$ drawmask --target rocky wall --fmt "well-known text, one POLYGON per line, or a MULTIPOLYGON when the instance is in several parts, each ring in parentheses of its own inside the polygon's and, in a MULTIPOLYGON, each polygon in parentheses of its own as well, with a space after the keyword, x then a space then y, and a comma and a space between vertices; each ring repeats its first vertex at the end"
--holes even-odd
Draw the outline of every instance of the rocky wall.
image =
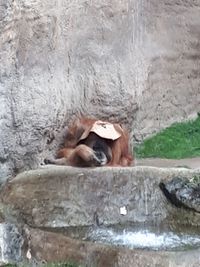
POLYGON ((86 114, 123 123, 130 129, 135 140, 140 140, 146 136, 153 133, 175 121, 183 120, 195 115, 199 110, 200 99, 199 72, 200 59, 199 55, 200 13, 200 5, 198 1, 179 0, 175 1, 169 0, 160 1, 152 0, 112 0, 106 1, 92 0, 0 0, 0 141, 0 177, 2 182, 7 178, 25 169, 36 168, 43 160, 49 152, 53 153, 62 140, 62 130, 70 120, 78 114, 86 114))

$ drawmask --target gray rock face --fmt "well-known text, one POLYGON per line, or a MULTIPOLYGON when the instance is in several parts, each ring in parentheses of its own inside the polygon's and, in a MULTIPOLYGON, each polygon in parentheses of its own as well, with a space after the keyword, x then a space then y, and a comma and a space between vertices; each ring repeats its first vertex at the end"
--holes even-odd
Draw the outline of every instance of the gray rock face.
POLYGON ((193 117, 199 111, 200 103, 200 82, 198 72, 200 62, 199 53, 199 26, 200 22, 199 17, 199 10, 200 2, 196 1, 181 0, 175 1, 171 0, 157 1, 156 0, 150 1, 141 1, 143 6, 142 15, 144 21, 141 33, 145 41, 141 45, 143 51, 148 61, 148 69, 144 87, 143 88, 139 111, 137 112, 135 136, 139 139, 160 129, 176 121, 179 121, 189 117, 193 117))
POLYGON ((95 266, 100 267, 142 267, 146 266, 151 267, 164 267, 168 266, 177 267, 198 267, 200 263, 199 255, 200 251, 199 249, 193 250, 171 252, 167 251, 155 251, 135 250, 131 250, 123 248, 109 246, 76 240, 71 239, 61 234, 38 230, 36 229, 30 229, 30 237, 31 235, 30 247, 33 258, 34 256, 38 261, 57 262, 65 262, 66 260, 79 263, 81 265, 91 267, 95 266))
POLYGON ((178 207, 182 207, 193 210, 200 213, 200 184, 195 184, 191 182, 188 180, 184 180, 180 178, 177 177, 167 182, 161 182, 160 186, 168 199, 171 203, 178 207))
MULTIPOLYGON (((160 251, 131 249, 102 244, 87 241, 78 234, 87 226, 92 226, 99 229, 110 224, 120 224, 126 231, 126 223, 137 223, 143 229, 152 224, 156 226, 157 230, 164 225, 169 225, 170 232, 177 227, 179 234, 186 223, 189 235, 191 225, 200 226, 200 214, 189 210, 179 209, 168 202, 159 187, 160 182, 166 183, 177 177, 182 177, 183 181, 199 175, 200 170, 176 169, 162 169, 150 167, 118 168, 93 168, 88 169, 54 166, 47 166, 41 169, 25 172, 17 176, 5 185, 0 194, 1 207, 5 220, 12 218, 14 222, 19 222, 23 229, 23 239, 15 228, 10 228, 9 234, 12 238, 4 238, 4 249, 8 243, 13 254, 8 254, 10 260, 18 261, 19 255, 23 255, 23 260, 29 261, 29 263, 74 261, 84 266, 115 267, 141 267, 145 266, 154 267, 178 266, 191 267, 196 267, 200 265, 199 249, 194 246, 185 250, 171 251, 160 251), (120 207, 126 207, 127 214, 121 216, 120 207), (70 235, 70 229, 78 229, 74 235, 70 235), (96 224, 102 225, 98 228, 96 224), (14 256, 18 255, 15 260, 14 256)), ((2 246, 2 236, 0 231, 0 249, 2 246)), ((7 234, 9 228, 2 228, 7 234)), ((198 241, 199 236, 197 231, 198 241)))
POLYGON ((22 247, 24 243, 24 238, 23 240, 22 234, 14 224, 6 223, 1 223, 0 226, 0 264, 4 264, 10 262, 8 263, 15 262, 13 263, 18 262, 22 260, 22 247))
MULTIPOLYGON (((19 264, 19 266, 40 266, 46 262, 53 263, 57 262, 61 263, 67 261, 74 262, 83 266, 94 267, 92 266, 103 267, 142 267, 146 266, 153 267, 157 266, 162 267, 170 266, 175 267, 198 267, 200 263, 199 255, 200 249, 181 251, 157 251, 133 250, 120 247, 112 246, 79 240, 76 240, 59 233, 55 233, 39 229, 35 229, 25 226, 24 237, 26 245, 22 247, 20 242, 18 243, 17 252, 19 254, 13 254, 15 253, 13 240, 4 250, 4 254, 7 256, 3 258, 0 256, 2 267, 8 262, 11 263, 17 263, 18 261, 23 259, 24 263, 19 264), (9 252, 9 254, 5 254, 9 252)), ((13 235, 12 231, 9 235, 13 235)))
POLYGON ((108 225, 113 224, 129 222, 138 223, 154 223, 159 224, 172 221, 173 224, 174 219, 183 223, 184 219, 194 225, 199 225, 200 214, 194 214, 186 210, 178 210, 168 202, 159 187, 161 181, 172 179, 178 175, 186 179, 194 176, 198 172, 185 169, 161 169, 149 167, 119 168, 110 168, 106 167, 90 169, 85 169, 69 167, 54 166, 52 167, 45 167, 40 170, 25 172, 19 175, 6 185, 1 194, 1 200, 8 210, 14 211, 20 214, 20 219, 31 226, 38 227, 52 227, 87 226, 98 224, 108 225), (125 206, 128 214, 121 216, 120 209, 125 206))
POLYGON ((198 1, 175 1, 167 0, 159 2, 155 0, 95 1, 82 1, 38 0, 34 1, 24 0, 19 1, 1 0, 0 11, 0 138, 0 177, 2 183, 8 176, 25 169, 34 168, 38 166, 50 151, 55 151, 62 139, 62 130, 72 117, 80 113, 86 114, 113 121, 120 121, 128 126, 135 138, 139 140, 145 136, 162 128, 177 120, 182 120, 194 115, 199 111, 200 97, 199 60, 199 9, 200 5, 198 1))

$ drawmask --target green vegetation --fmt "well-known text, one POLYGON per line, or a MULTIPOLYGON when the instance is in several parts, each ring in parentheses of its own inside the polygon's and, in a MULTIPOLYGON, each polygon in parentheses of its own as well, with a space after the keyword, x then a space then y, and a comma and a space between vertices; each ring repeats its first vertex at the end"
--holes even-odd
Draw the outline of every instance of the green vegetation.
POLYGON ((152 137, 147 139, 141 144, 136 147, 135 150, 136 157, 141 158, 153 158, 151 157, 174 159, 178 159, 190 157, 195 157, 200 156, 200 115, 196 120, 183 123, 176 123, 169 127, 152 137))

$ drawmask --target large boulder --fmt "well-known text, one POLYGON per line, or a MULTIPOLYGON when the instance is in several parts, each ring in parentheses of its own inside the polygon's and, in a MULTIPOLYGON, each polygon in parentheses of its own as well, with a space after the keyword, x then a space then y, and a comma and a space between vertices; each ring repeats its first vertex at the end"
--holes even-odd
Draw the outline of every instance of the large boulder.
POLYGON ((180 0, 176 1, 168 0, 161 1, 153 0, 140 1, 136 0, 82 1, 38 0, 34 1, 24 0, 1 0, 0 11, 0 138, 0 183, 4 182, 7 178, 23 170, 37 167, 50 151, 54 152, 62 141, 62 130, 71 119, 80 113, 96 116, 101 119, 107 119, 126 124, 131 132, 131 136, 138 140, 166 126, 175 121, 183 120, 198 113, 200 101, 198 96, 200 92, 199 65, 199 55, 200 3, 196 1, 180 0))
POLYGON ((168 266, 179 267, 197 267, 200 263, 199 255, 200 249, 189 250, 185 251, 159 251, 131 250, 126 248, 101 244, 74 239, 62 234, 44 230, 32 228, 24 225, 23 233, 23 237, 18 231, 15 225, 9 225, 3 229, 5 238, 1 240, 0 246, 3 250, 0 256, 0 266, 7 266, 6 263, 14 263, 13 266, 17 263, 21 266, 40 266, 46 263, 60 263, 61 266, 67 262, 74 263, 75 266, 101 267, 142 267, 146 266, 153 267, 164 267, 168 266))
POLYGON ((200 249, 174 252, 170 251, 155 251, 133 250, 100 244, 96 244, 72 239, 60 234, 34 229, 29 229, 30 243, 30 250, 34 259, 35 257, 37 261, 54 262, 63 262, 67 261, 79 263, 82 266, 95 267, 142 267, 146 266, 153 267, 164 267, 168 266, 179 267, 179 266, 186 267, 197 267, 200 263, 199 255, 200 249))
POLYGON ((145 266, 154 267, 179 266, 196 267, 200 265, 199 250, 195 245, 183 251, 164 251, 142 250, 119 247, 88 241, 81 231, 88 227, 98 229, 105 227, 111 224, 120 225, 126 230, 126 224, 137 223, 138 229, 144 229, 153 224, 159 229, 168 224, 170 231, 177 229, 182 232, 182 227, 187 226, 186 239, 190 233, 191 225, 200 226, 200 214, 183 207, 177 207, 168 201, 159 187, 160 183, 167 184, 177 177, 181 177, 182 181, 190 181, 200 175, 200 170, 178 169, 165 169, 149 167, 119 168, 92 168, 88 169, 54 166, 47 166, 41 169, 22 173, 6 184, 2 189, 0 194, 2 219, 4 221, 0 226, 0 250, 4 252, 0 256, 0 262, 17 262, 22 260, 26 261, 25 266, 47 262, 56 262, 75 261, 83 266, 114 267, 141 267, 145 266), (121 214, 120 208, 126 209, 127 213, 121 214))
POLYGON ((168 181, 178 176, 184 179, 191 179, 200 172, 198 170, 176 169, 163 169, 148 167, 106 168, 107 167, 85 169, 69 167, 53 166, 49 166, 36 170, 22 173, 6 184, 1 193, 1 201, 6 210, 18 217, 25 223, 33 227, 53 227, 51 228, 76 226, 105 225, 130 222, 137 223, 154 223, 159 224, 167 222, 177 222, 182 223, 187 222, 188 224, 199 225, 200 214, 191 212, 180 208, 179 210, 168 201, 159 186, 161 182, 168 181), (124 206, 128 213, 124 217, 120 211, 124 206))

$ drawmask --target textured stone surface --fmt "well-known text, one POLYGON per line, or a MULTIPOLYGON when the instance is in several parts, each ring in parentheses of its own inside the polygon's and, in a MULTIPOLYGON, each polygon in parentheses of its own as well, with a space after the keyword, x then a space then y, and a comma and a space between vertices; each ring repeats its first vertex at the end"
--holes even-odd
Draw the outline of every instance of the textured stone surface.
POLYGON ((147 267, 164 267, 168 266, 173 267, 198 267, 200 263, 200 259, 199 255, 200 251, 199 249, 184 251, 181 252, 157 251, 131 250, 86 242, 71 239, 63 235, 35 229, 29 229, 29 247, 32 257, 41 263, 41 261, 52 262, 73 261, 81 264, 81 266, 96 267, 147 267))
POLYGON ((196 0, 192 1, 184 0, 180 0, 176 1, 170 0, 159 1, 155 0, 146 1, 142 1, 143 11, 141 11, 143 20, 141 35, 145 39, 141 46, 144 53, 148 60, 148 72, 143 89, 140 105, 140 109, 137 114, 135 135, 142 137, 151 133, 172 123, 195 115, 195 112, 199 112, 200 102, 200 91, 199 68, 200 64, 199 49, 200 43, 199 39, 200 29, 199 24, 200 2, 196 0))
POLYGON ((189 180, 180 178, 176 177, 170 181, 165 182, 161 182, 160 186, 162 189, 164 193, 171 203, 178 207, 182 207, 193 210, 200 213, 200 185, 199 183, 195 183, 189 180))
POLYGON ((72 116, 80 112, 124 123, 129 127, 137 141, 175 121, 182 120, 194 115, 199 111, 200 101, 200 82, 199 75, 200 59, 199 55, 200 13, 200 3, 196 0, 161 1, 153 0, 126 0, 122 1, 114 0, 93 1, 85 0, 68 1, 60 0, 0 0, 0 141, 0 177, 2 182, 9 176, 24 169, 35 168, 42 162, 49 150, 54 152, 62 138, 60 132, 72 116))
POLYGON ((136 165, 139 166, 148 166, 171 168, 182 167, 196 169, 200 169, 200 157, 194 157, 196 158, 192 158, 176 159, 178 160, 172 159, 167 159, 153 158, 137 159, 136 161, 136 165))
POLYGON ((32 226, 37 227, 52 227, 83 226, 98 224, 102 224, 106 225, 127 222, 154 223, 158 223, 173 221, 175 216, 177 222, 199 225, 200 214, 178 209, 168 202, 159 187, 160 181, 166 181, 178 176, 184 179, 191 178, 200 172, 184 169, 162 169, 150 167, 110 168, 101 167, 103 168, 86 169, 56 166, 49 167, 20 174, 6 185, 1 193, 1 200, 8 210, 12 210, 19 214, 20 219, 32 226), (120 215, 120 208, 124 206, 127 208, 127 215, 124 216, 120 215))
POLYGON ((121 223, 136 222, 143 227, 153 224, 159 228, 162 224, 169 225, 171 229, 177 229, 181 232, 181 227, 194 225, 199 226, 200 214, 195 212, 175 207, 168 202, 159 187, 160 182, 166 183, 177 177, 182 177, 183 181, 194 178, 200 175, 200 170, 176 169, 165 169, 149 167, 111 168, 94 168, 86 169, 58 166, 46 166, 41 169, 21 173, 3 187, 0 194, 1 208, 5 221, 13 220, 22 226, 23 231, 19 232, 13 224, 11 228, 4 227, 0 233, 0 248, 4 245, 4 253, 6 247, 10 248, 12 253, 8 250, 10 256, 9 261, 18 261, 20 258, 12 258, 16 255, 32 264, 44 262, 51 262, 74 261, 89 267, 115 267, 141 267, 145 266, 154 267, 164 267, 168 266, 177 267, 198 267, 200 263, 199 249, 194 249, 182 251, 156 251, 132 249, 128 249, 70 238, 70 226, 78 226, 79 230, 75 233, 76 239, 80 237, 81 226, 101 224, 107 225, 121 223), (120 215, 120 209, 124 205, 127 210, 127 216, 120 215), (6 235, 13 238, 2 239, 6 235), (23 233, 23 238, 19 233, 23 233))
POLYGON ((200 258, 199 256, 200 250, 198 249, 183 251, 157 251, 133 250, 112 246, 72 239, 60 233, 55 233, 39 229, 35 229, 25 226, 23 229, 23 237, 17 230, 16 226, 7 224, 7 226, 4 225, 4 236, 10 236, 1 240, 0 247, 4 245, 3 249, 3 253, 0 254, 0 263, 3 267, 7 263, 17 263, 20 261, 25 262, 18 266, 30 266, 41 265, 41 263, 50 262, 64 262, 68 261, 78 263, 82 266, 95 267, 141 267, 147 266, 152 267, 164 267, 168 266, 175 267, 181 266, 182 267, 198 267, 200 263, 200 258))
POLYGON ((18 262, 22 261, 23 255, 22 248, 24 244, 24 238, 23 240, 21 229, 19 230, 14 224, 6 223, 5 222, 0 224, 0 264, 2 267, 2 264, 14 262, 18 262))

